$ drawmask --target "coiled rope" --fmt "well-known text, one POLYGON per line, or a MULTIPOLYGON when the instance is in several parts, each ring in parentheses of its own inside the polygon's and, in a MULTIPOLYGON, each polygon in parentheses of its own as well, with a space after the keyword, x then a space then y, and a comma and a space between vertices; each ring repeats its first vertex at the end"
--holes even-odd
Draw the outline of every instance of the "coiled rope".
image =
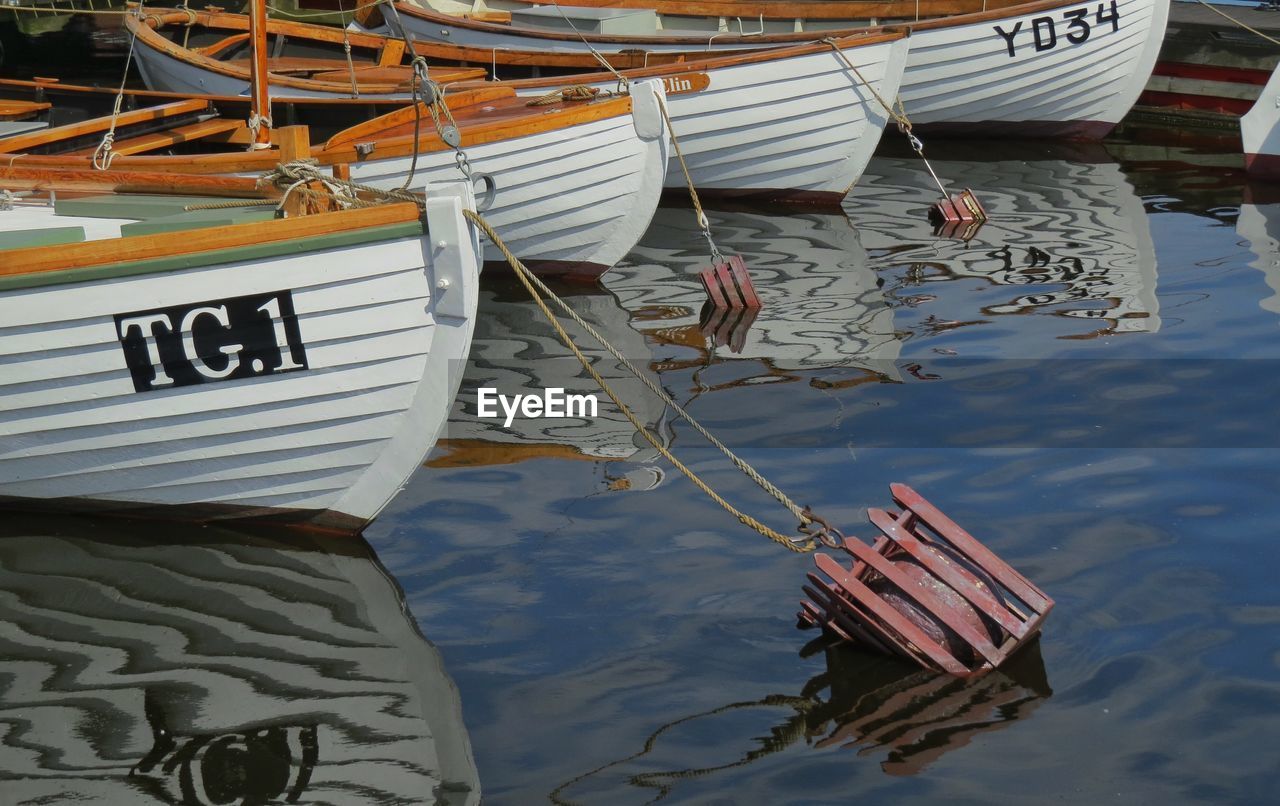
POLYGON ((579 84, 556 90, 528 101, 527 106, 533 107, 550 105, 566 101, 573 101, 588 100, 602 96, 607 97, 614 94, 610 92, 605 92, 599 89, 579 84))
POLYGON ((306 158, 276 165, 275 169, 259 177, 255 185, 260 189, 272 185, 283 192, 279 201, 269 199, 259 200, 240 200, 184 205, 184 211, 229 209, 241 207, 276 205, 277 210, 282 210, 290 195, 295 194, 318 198, 328 198, 340 207, 369 207, 391 202, 411 202, 421 206, 423 202, 421 197, 401 189, 385 189, 348 180, 337 179, 320 171, 318 161, 314 158, 306 158), (313 190, 307 186, 315 182, 325 188, 324 192, 313 190), (364 194, 371 199, 360 198, 356 193, 364 194))
POLYGON ((543 299, 543 295, 555 302, 565 315, 582 328, 652 392, 722 453, 742 472, 790 511, 798 520, 803 531, 818 520, 794 501, 726 446, 695 419, 664 390, 618 351, 612 344, 533 274, 509 249, 485 219, 475 211, 463 210, 464 215, 483 231, 502 253, 534 301, 562 341, 640 434, 664 457, 704 493, 743 524, 791 551, 798 553, 809 553, 817 548, 821 537, 806 533, 803 537, 789 538, 733 506, 676 457, 621 399, 581 351, 543 299))

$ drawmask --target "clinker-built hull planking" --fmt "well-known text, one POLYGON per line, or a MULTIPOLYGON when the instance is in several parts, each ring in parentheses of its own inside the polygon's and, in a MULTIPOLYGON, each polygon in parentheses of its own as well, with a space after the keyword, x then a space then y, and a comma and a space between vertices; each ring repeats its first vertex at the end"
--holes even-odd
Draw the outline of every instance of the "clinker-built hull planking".
MULTIPOLYGON (((185 519, 265 518, 353 532, 375 517, 423 460, 448 414, 473 330, 479 268, 475 232, 461 217, 465 186, 428 201, 428 233, 411 204, 128 238, 9 251, 5 268, 42 264, 62 269, 0 275, 0 499, 42 508, 145 513, 185 519)), ((107 236, 124 222, 48 216, 45 209, 18 208, 0 214, 5 229, 44 230, 83 226, 89 238, 107 236)))

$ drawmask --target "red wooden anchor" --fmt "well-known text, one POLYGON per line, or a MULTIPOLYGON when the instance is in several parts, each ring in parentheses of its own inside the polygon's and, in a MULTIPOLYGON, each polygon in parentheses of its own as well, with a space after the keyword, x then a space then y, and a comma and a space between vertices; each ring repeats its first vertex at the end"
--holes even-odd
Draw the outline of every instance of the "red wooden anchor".
POLYGON ((949 197, 945 196, 929 208, 930 221, 935 225, 935 235, 947 238, 956 238, 966 241, 972 239, 982 224, 989 219, 985 209, 970 188, 965 189, 949 197))
MULTIPOLYGON (((742 258, 737 255, 731 255, 700 271, 699 276, 708 298, 700 316, 700 330, 705 337, 710 338, 715 346, 729 346, 731 352, 739 353, 745 344, 746 335, 762 304, 757 295, 742 258)), ((718 251, 713 257, 719 257, 718 251)))
POLYGON ((745 345, 746 337, 758 314, 758 308, 748 308, 734 309, 714 307, 711 303, 705 303, 700 318, 700 332, 716 346, 727 346, 731 353, 740 353, 745 345))
POLYGON ((742 258, 737 255, 732 255, 720 262, 700 271, 699 276, 713 308, 746 309, 759 309, 762 304, 757 295, 742 258))
POLYGON ((841 638, 913 660, 922 666, 964 677, 996 668, 1037 633, 1054 601, 908 486, 894 483, 890 488, 900 514, 871 508, 867 515, 882 534, 871 547, 856 538, 846 538, 841 548, 854 560, 849 568, 830 555, 815 555, 818 573, 810 573, 804 590, 811 600, 802 602, 800 626, 822 626, 841 638))

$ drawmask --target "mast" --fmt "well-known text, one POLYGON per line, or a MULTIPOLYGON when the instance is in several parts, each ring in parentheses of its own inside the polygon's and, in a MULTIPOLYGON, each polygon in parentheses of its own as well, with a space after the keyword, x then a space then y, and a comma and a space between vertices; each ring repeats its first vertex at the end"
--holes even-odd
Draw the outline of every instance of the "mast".
POLYGON ((271 130, 272 126, 267 63, 267 15, 266 0, 250 0, 250 31, 251 57, 250 64, 251 84, 250 88, 251 102, 251 114, 248 122, 252 139, 250 150, 259 150, 269 148, 271 144, 271 130))

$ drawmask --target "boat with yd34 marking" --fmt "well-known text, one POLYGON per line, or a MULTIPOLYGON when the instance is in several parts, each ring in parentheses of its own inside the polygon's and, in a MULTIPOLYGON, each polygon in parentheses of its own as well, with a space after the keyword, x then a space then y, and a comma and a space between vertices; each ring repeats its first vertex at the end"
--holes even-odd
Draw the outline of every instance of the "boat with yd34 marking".
MULTIPOLYGON (((558 30, 464 19, 405 2, 396 2, 394 14, 374 5, 365 15, 366 23, 401 28, 416 38, 490 49, 497 55, 505 49, 546 54, 598 50, 608 58, 634 57, 636 51, 683 55, 686 60, 709 50, 775 47, 898 27, 910 31, 910 48, 899 94, 905 112, 919 128, 985 136, 1044 136, 1096 139, 1106 134, 1133 106, 1153 69, 1168 18, 1169 0, 1040 0, 1020 3, 1003 0, 948 0, 944 2, 837 2, 802 5, 825 9, 817 24, 794 26, 791 33, 720 31, 719 17, 696 30, 665 29, 649 35, 595 34, 560 26, 558 30)), ((699 5, 664 6, 684 24, 699 5)), ((757 3, 732 3, 743 21, 756 18, 757 3)), ((778 4, 765 4, 770 14, 779 15, 778 4)), ((554 9, 548 10, 546 21, 561 19, 554 9)), ((787 12, 787 19, 801 14, 803 9, 787 12)))
POLYGON ((243 206, 206 195, 210 186, 223 197, 235 190, 235 180, 178 177, 164 193, 110 193, 111 187, 146 188, 160 180, 118 172, 97 176, 99 191, 87 196, 95 177, 6 170, 0 177, 5 205, 0 218, 0 501, 25 508, 123 513, 196 521, 231 519, 266 520, 346 532, 363 529, 397 493, 430 450, 451 406, 473 333, 480 255, 477 231, 461 215, 475 204, 468 183, 430 186, 421 207, 410 201, 274 218, 274 203, 254 207, 250 180, 243 206))

